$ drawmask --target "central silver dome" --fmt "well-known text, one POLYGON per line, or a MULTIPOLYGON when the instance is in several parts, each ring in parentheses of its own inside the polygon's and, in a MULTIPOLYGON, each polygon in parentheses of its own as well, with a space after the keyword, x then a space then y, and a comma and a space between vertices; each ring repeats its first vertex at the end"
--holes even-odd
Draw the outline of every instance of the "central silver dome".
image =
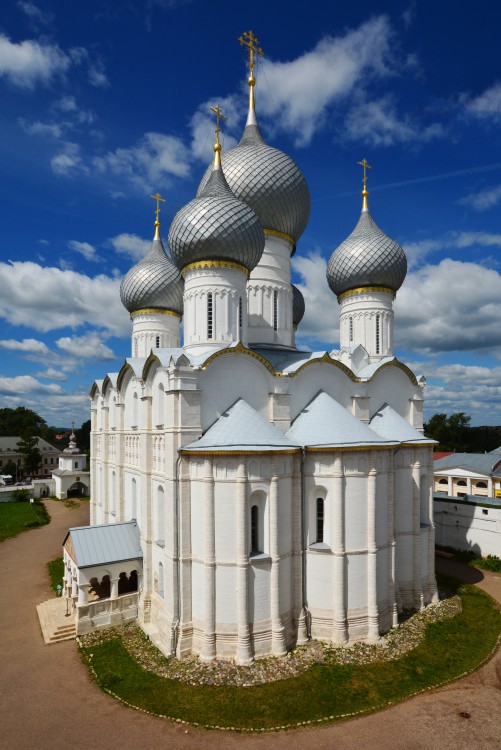
POLYGON ((371 286, 379 286, 388 288, 396 292, 402 284, 405 278, 407 270, 407 263, 404 251, 400 245, 381 231, 373 219, 368 209, 364 209, 355 228, 348 238, 332 253, 327 268, 327 281, 332 291, 338 296, 346 291, 357 288, 371 286))
POLYGON ((159 308, 183 314, 183 295, 184 283, 177 269, 170 260, 166 253, 160 238, 155 238, 147 255, 126 274, 122 280, 120 288, 120 295, 123 306, 131 313, 146 308, 159 308))
POLYGON ((181 270, 192 262, 210 260, 236 262, 251 271, 260 261, 264 247, 264 234, 260 219, 248 205, 234 195, 227 183, 220 167, 212 166, 203 190, 199 191, 198 196, 179 211, 174 217, 169 232, 168 241, 174 263, 181 270))
MULTIPOLYGON (((267 145, 263 139, 253 111, 246 125, 240 144, 221 155, 222 165, 225 177, 233 193, 251 207, 260 218, 264 229, 275 230, 290 236, 295 244, 306 228, 310 213, 310 195, 306 181, 302 173, 291 157, 280 151, 267 145)), ((208 169, 199 185, 198 196, 203 192, 211 174, 208 169)))

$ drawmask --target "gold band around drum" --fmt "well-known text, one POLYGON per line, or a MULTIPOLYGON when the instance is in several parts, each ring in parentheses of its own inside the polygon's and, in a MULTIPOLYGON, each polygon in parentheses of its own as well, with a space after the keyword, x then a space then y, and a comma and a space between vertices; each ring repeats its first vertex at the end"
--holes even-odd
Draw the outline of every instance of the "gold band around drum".
POLYGON ((292 244, 294 250, 295 250, 296 244, 293 238, 289 235, 281 231, 267 228, 264 228, 265 235, 276 236, 284 239, 292 244))
POLYGON ((158 314, 169 315, 181 318, 183 315, 175 311, 170 310, 161 308, 144 308, 132 312, 130 315, 131 319, 137 316, 145 314, 158 314))
POLYGON ((394 299, 396 295, 395 291, 387 287, 379 286, 366 286, 348 290, 338 295, 338 302, 348 297, 368 293, 384 293, 390 295, 394 299))
POLYGON ((210 268, 229 268, 241 271, 247 275, 251 272, 243 265, 233 261, 215 260, 204 260, 193 262, 188 264, 180 271, 183 276, 189 271, 192 270, 210 268))

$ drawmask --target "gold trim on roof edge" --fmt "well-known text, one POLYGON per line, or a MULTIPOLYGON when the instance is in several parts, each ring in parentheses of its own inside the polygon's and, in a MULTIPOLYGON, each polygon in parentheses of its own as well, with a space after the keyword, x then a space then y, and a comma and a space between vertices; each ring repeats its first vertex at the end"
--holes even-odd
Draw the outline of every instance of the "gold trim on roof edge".
POLYGON ((340 301, 348 297, 360 294, 375 292, 385 293, 390 295, 394 299, 397 293, 392 289, 388 287, 378 286, 368 286, 364 287, 360 287, 348 290, 342 293, 336 298, 340 301))
POLYGON ((289 235, 281 231, 268 228, 264 228, 264 233, 271 236, 276 236, 286 240, 292 244, 294 251, 296 246, 294 239, 289 235))
POLYGON ((210 450, 193 450, 181 448, 179 451, 182 455, 189 456, 237 455, 246 456, 277 454, 281 455, 286 454, 297 454, 301 452, 301 447, 289 449, 251 450, 234 450, 230 449, 224 450, 220 449, 210 450))
POLYGON ((214 260, 204 260, 200 261, 196 261, 188 264, 180 271, 182 275, 191 270, 207 268, 230 268, 244 272, 248 276, 250 272, 245 266, 234 261, 214 260))
POLYGON ((210 363, 211 364, 213 360, 218 358, 226 354, 235 353, 244 354, 259 361, 275 376, 280 376, 283 374, 276 371, 268 360, 247 347, 246 347, 239 341, 236 346, 219 350, 210 355, 201 365, 204 371, 210 363))
POLYGON ((311 365, 321 363, 327 363, 335 366, 342 370, 353 382, 363 382, 343 363, 330 357, 330 356, 327 352, 320 358, 314 358, 310 359, 304 363, 298 368, 294 372, 288 373, 289 377, 294 377, 305 368, 311 365))

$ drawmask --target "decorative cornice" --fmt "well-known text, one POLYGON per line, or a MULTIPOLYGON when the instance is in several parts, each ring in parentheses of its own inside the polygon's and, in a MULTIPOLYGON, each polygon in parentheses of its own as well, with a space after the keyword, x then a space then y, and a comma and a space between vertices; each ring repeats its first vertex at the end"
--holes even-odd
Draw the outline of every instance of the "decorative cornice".
POLYGON ((320 358, 313 358, 304 363, 296 370, 294 372, 288 373, 289 377, 294 377, 305 368, 312 365, 320 363, 326 363, 334 366, 340 369, 354 382, 360 382, 360 379, 356 377, 354 373, 345 365, 341 362, 330 357, 330 356, 327 352, 320 358))
POLYGON ((300 447, 292 449, 275 449, 271 448, 268 450, 253 450, 249 448, 249 450, 234 450, 230 449, 224 450, 201 450, 199 451, 180 448, 179 452, 185 456, 254 456, 259 455, 263 456, 271 454, 278 455, 283 455, 298 454, 302 451, 300 447))
POLYGON ((252 350, 246 347, 239 341, 236 346, 219 350, 209 356, 202 364, 202 369, 205 370, 213 361, 221 356, 236 353, 243 354, 259 361, 275 376, 280 376, 283 374, 276 371, 269 361, 265 358, 252 350))
POLYGON ((379 286, 367 286, 365 287, 360 287, 348 290, 338 295, 338 302, 340 302, 344 299, 348 297, 358 295, 370 293, 384 293, 390 295, 394 300, 396 293, 394 290, 387 287, 379 286))
POLYGON ((192 270, 212 268, 229 268, 241 271, 248 276, 250 271, 242 264, 233 261, 217 260, 201 260, 203 261, 198 261, 187 264, 180 272, 184 276, 188 271, 192 270))
POLYGON ((181 318, 182 314, 178 313, 178 312, 162 308, 144 308, 137 310, 133 311, 130 315, 131 319, 143 314, 158 314, 169 315, 181 318))
POLYGON ((289 235, 281 231, 268 228, 264 228, 265 235, 274 236, 284 239, 292 244, 292 252, 293 254, 296 248, 296 244, 293 238, 289 235))
POLYGON ((419 385, 416 377, 410 368, 405 365, 399 361, 395 358, 389 362, 387 362, 379 367, 378 369, 369 380, 371 381, 380 371, 386 367, 391 366, 397 367, 404 372, 415 386, 419 385))
POLYGON ((369 444, 356 446, 306 446, 304 450, 308 453, 314 453, 319 452, 323 453, 330 452, 348 452, 382 450, 392 450, 396 447, 401 445, 399 442, 382 445, 373 445, 369 444))

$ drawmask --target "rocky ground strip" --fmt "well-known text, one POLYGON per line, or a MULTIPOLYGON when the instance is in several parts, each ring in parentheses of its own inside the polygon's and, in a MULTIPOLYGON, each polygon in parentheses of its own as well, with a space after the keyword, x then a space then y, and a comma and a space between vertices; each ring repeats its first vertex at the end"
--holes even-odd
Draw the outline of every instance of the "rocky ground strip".
POLYGON ((303 646, 298 646, 283 657, 270 657, 257 660, 250 666, 240 666, 231 661, 215 660, 211 662, 203 662, 196 656, 179 659, 164 656, 151 642, 146 634, 134 623, 85 635, 80 638, 80 644, 86 648, 119 637, 131 656, 146 670, 168 679, 178 680, 191 685, 231 685, 247 687, 290 678, 300 675, 315 663, 326 664, 348 664, 353 665, 400 659, 422 642, 427 624, 452 618, 461 612, 461 600, 459 596, 445 598, 417 613, 404 613, 398 626, 392 629, 376 644, 357 642, 352 645, 342 647, 313 640, 303 646))

